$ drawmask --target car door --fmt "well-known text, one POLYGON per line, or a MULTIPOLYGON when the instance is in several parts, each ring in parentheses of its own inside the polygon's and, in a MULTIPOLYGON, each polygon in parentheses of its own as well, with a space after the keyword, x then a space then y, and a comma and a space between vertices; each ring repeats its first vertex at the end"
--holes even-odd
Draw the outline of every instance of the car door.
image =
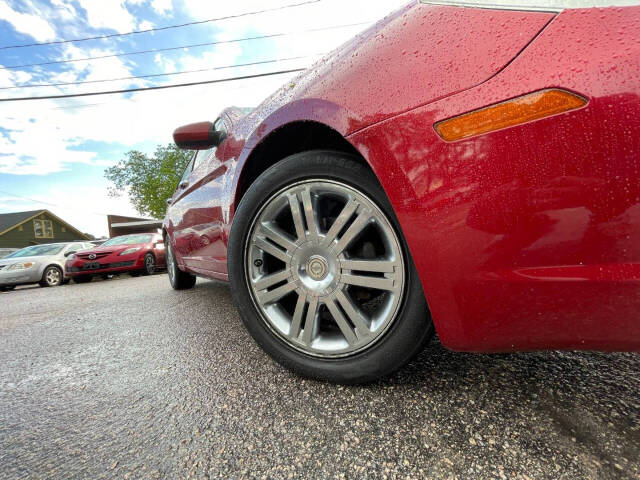
MULTIPOLYGON (((224 242, 222 224, 222 199, 223 189, 222 178, 227 168, 223 160, 224 144, 220 147, 196 152, 175 193, 169 211, 168 219, 173 228, 172 236, 175 249, 185 265, 192 270, 206 274, 226 274, 226 246, 224 242)), ((221 118, 216 121, 216 129, 225 129, 225 120, 221 118)))

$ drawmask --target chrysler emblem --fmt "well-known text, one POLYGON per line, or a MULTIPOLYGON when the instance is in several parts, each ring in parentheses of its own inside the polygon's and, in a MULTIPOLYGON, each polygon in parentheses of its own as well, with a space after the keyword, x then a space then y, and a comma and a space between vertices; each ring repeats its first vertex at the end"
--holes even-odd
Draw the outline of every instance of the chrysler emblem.
POLYGON ((96 255, 95 254, 91 254, 87 257, 92 260, 96 258, 96 255))

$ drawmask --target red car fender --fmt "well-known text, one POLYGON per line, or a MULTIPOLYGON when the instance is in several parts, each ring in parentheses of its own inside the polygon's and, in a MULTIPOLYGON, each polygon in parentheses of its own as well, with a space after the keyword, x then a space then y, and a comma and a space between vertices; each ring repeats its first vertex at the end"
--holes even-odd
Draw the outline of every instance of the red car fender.
POLYGON ((238 124, 227 141, 227 156, 237 160, 235 175, 229 191, 234 201, 233 211, 239 200, 237 190, 244 166, 252 151, 279 128, 298 121, 314 121, 333 129, 345 138, 359 130, 409 110, 482 83, 505 67, 547 24, 556 14, 545 12, 517 12, 502 10, 468 9, 452 6, 430 5, 413 2, 382 20, 350 41, 335 53, 320 61, 279 90, 238 124), (463 30, 468 35, 458 35, 463 30))

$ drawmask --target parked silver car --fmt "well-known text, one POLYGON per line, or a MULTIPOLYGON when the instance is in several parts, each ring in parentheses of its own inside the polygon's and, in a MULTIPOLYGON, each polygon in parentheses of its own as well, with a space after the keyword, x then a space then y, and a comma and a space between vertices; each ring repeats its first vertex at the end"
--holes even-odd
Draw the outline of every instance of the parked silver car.
POLYGON ((66 257, 78 251, 93 248, 92 244, 88 242, 69 242, 29 246, 12 253, 0 260, 0 291, 11 290, 19 285, 38 283, 41 287, 58 286, 66 283, 65 276, 65 265, 66 257))

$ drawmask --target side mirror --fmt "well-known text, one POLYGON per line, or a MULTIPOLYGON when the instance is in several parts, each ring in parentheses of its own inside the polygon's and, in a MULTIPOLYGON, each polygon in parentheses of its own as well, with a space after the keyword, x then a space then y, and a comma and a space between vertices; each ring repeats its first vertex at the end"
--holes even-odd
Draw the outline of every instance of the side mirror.
POLYGON ((166 201, 167 205, 171 205, 172 203, 172 198, 170 197, 171 198, 167 198, 166 201))
POLYGON ((67 257, 78 252, 74 251, 67 251, 69 252, 65 252, 64 257, 67 257))
POLYGON ((214 123, 210 122, 201 122, 183 126, 176 129, 173 134, 174 141, 177 146, 182 149, 195 150, 206 150, 220 145, 226 137, 226 133, 215 129, 214 123))

